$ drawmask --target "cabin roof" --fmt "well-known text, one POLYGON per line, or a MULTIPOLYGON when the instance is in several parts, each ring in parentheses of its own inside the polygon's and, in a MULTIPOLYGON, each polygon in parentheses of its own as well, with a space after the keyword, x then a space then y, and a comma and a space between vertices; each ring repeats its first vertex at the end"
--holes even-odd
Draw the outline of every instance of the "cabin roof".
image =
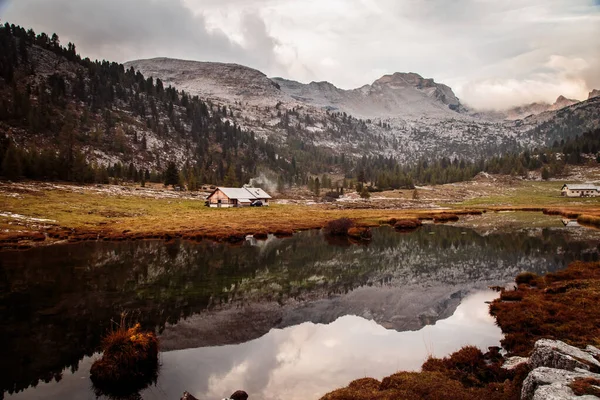
POLYGON ((258 199, 269 199, 273 198, 260 188, 238 188, 218 187, 209 197, 213 195, 218 189, 225 194, 228 198, 233 199, 237 199, 241 201, 249 202, 258 199))
POLYGON ((571 190, 600 190, 600 188, 597 186, 593 184, 566 184, 562 187, 571 190))

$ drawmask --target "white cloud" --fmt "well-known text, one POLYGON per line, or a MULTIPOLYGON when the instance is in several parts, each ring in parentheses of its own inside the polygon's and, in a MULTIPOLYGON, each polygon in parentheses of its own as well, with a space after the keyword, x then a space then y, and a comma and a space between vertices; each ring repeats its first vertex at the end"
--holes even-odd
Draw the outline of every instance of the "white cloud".
POLYGON ((594 0, 506 0, 501 2, 488 0, 319 0, 187 0, 70 1, 21 0, 8 3, 2 19, 55 32, 79 44, 79 49, 87 55, 124 61, 142 57, 167 56, 201 60, 236 62, 260 69, 271 76, 278 75, 302 81, 327 80, 343 88, 359 87, 391 72, 416 72, 452 86, 464 101, 476 106, 503 107, 531 100, 551 101, 561 94, 583 99, 587 91, 600 86, 600 8, 594 0))

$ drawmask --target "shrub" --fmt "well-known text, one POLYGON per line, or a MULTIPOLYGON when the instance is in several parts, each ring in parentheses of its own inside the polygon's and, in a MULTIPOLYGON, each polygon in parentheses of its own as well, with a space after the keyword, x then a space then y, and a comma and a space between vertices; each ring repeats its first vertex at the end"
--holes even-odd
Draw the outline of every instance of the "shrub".
POLYGON ((354 226, 354 222, 348 218, 342 218, 334 220, 328 222, 325 227, 325 232, 330 235, 339 236, 344 236, 348 234, 348 230, 354 226))

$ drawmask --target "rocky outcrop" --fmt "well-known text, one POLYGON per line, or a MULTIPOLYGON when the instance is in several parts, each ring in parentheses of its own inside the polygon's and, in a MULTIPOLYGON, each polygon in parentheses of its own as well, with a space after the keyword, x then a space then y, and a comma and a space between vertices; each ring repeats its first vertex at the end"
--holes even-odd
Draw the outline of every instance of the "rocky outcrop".
POLYGON ((592 399, 597 397, 588 395, 582 396, 577 396, 569 385, 580 379, 595 379, 600 380, 600 362, 598 358, 600 350, 590 345, 584 350, 577 348, 556 340, 543 339, 536 342, 533 353, 529 359, 529 364, 532 370, 524 381, 521 396, 521 400, 531 400, 592 399))
POLYGON ((600 90, 597 89, 593 89, 589 94, 588 99, 591 99, 595 97, 599 97, 600 95, 600 90))
MULTIPOLYGON (((600 362, 594 356, 595 353, 580 349, 557 340, 541 339, 535 343, 534 350, 530 358, 529 362, 532 368, 542 367, 547 367, 572 371, 577 369, 600 371, 600 362)), ((592 346, 587 346, 594 351, 600 351, 592 346)))
POLYGON ((574 399, 598 399, 594 396, 577 396, 569 386, 574 380, 589 378, 600 379, 600 375, 581 370, 573 371, 544 367, 540 367, 533 370, 527 377, 523 384, 521 396, 521 400, 551 400, 574 399))

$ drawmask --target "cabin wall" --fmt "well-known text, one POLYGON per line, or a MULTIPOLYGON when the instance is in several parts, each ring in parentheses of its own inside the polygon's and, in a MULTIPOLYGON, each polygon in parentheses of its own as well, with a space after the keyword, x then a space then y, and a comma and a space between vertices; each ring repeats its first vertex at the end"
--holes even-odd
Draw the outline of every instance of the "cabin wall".
POLYGON ((210 207, 219 207, 224 208, 231 207, 235 207, 237 202, 228 198, 221 190, 217 190, 207 199, 210 207))
POLYGON ((600 193, 596 190, 576 190, 566 189, 561 192, 563 196, 570 197, 596 197, 600 196, 600 193))

